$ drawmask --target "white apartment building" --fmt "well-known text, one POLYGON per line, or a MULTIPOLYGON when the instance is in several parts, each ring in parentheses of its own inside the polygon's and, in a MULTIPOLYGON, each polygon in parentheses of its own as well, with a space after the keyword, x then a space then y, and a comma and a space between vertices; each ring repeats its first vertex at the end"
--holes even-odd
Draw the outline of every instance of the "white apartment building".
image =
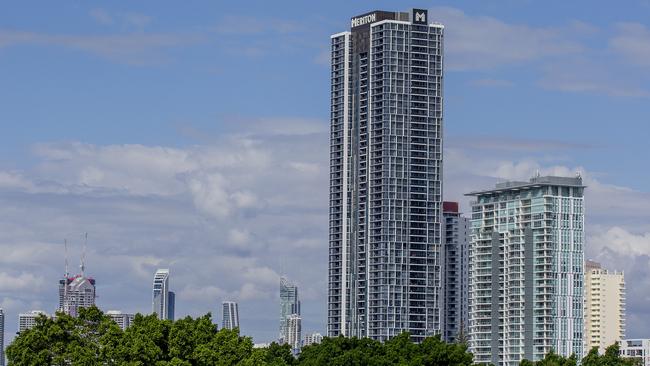
POLYGON ((239 328, 239 320, 238 303, 233 301, 222 301, 222 328, 227 329, 231 329, 239 328))
POLYGON ((134 318, 134 314, 123 313, 117 310, 110 310, 106 312, 106 315, 114 321, 122 330, 126 330, 131 324, 134 318))
POLYGON ((622 340, 620 344, 620 349, 619 351, 621 356, 629 358, 634 358, 640 360, 640 366, 650 366, 650 339, 630 339, 628 340, 622 340))
POLYGON ((285 343, 289 344, 292 349, 294 354, 298 353, 301 347, 301 317, 296 314, 291 314, 287 320, 287 338, 285 339, 285 343))
POLYGON ((304 336, 303 346, 308 346, 314 344, 319 344, 322 342, 323 336, 319 333, 311 333, 304 336))
POLYGON ((529 182, 508 182, 497 184, 496 188, 467 194, 475 199, 472 203, 471 234, 469 253, 469 347, 476 363, 491 363, 498 366, 517 366, 522 359, 537 361, 542 359, 551 349, 563 356, 576 355, 580 360, 583 356, 584 309, 584 188, 580 175, 575 178, 549 176, 532 178, 529 182))
POLYGON ((600 264, 592 261, 586 261, 585 284, 585 343, 587 347, 587 351, 594 347, 599 347, 599 353, 603 354, 606 348, 616 342, 620 342, 625 336, 625 286, 624 273, 603 269, 600 264))
POLYGON ((36 322, 37 318, 43 315, 47 317, 49 315, 43 311, 39 310, 33 310, 27 313, 23 313, 19 314, 19 332, 21 332, 32 328, 36 326, 36 322))
POLYGON ((169 300, 170 302, 169 279, 170 273, 169 269, 158 269, 154 275, 152 297, 152 312, 156 314, 159 319, 170 319, 170 307, 169 300))

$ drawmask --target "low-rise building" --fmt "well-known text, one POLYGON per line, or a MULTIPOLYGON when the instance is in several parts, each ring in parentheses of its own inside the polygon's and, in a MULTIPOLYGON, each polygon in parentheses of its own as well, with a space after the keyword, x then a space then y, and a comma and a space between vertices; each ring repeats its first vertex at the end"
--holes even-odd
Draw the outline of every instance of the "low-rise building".
POLYGON ((650 339, 629 339, 627 340, 622 340, 620 343, 620 356, 628 358, 634 358, 640 360, 639 365, 644 366, 650 366, 650 339))

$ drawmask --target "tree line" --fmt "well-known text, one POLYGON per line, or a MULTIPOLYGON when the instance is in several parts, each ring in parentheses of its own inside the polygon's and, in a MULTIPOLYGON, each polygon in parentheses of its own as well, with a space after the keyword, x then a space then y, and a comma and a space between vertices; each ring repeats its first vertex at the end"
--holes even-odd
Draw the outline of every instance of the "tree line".
MULTIPOLYGON (((96 365, 154 366, 261 365, 280 366, 289 365, 327 366, 398 365, 408 366, 423 365, 472 365, 474 359, 464 343, 445 343, 438 336, 426 338, 420 345, 411 342, 409 334, 404 333, 384 343, 366 338, 324 338, 322 343, 303 347, 299 357, 294 357, 289 346, 273 343, 265 348, 254 348, 251 337, 240 336, 238 330, 218 329, 212 321, 210 314, 196 318, 188 317, 174 321, 158 319, 155 315, 136 315, 130 326, 124 331, 96 307, 80 309, 78 318, 59 313, 55 318, 39 317, 34 328, 21 332, 7 348, 6 353, 10 366, 69 365, 91 366, 96 365)), ((620 358, 617 346, 611 346, 602 357, 592 350, 582 361, 583 366, 634 366, 633 361, 620 358)), ((564 358, 550 352, 544 360, 535 362, 523 361, 521 366, 577 366, 575 357, 564 358)))

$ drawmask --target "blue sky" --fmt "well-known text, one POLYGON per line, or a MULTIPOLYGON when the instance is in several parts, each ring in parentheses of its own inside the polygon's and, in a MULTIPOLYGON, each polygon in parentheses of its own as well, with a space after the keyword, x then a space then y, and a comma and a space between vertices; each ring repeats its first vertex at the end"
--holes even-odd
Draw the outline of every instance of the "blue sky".
POLYGON ((82 232, 90 232, 88 271, 98 279, 99 304, 107 310, 149 311, 149 286, 156 266, 170 267, 180 315, 213 312, 218 319, 221 300, 240 300, 243 332, 260 341, 272 340, 277 332, 279 274, 287 274, 301 286, 306 331, 325 331, 329 77, 328 54, 329 35, 349 28, 349 17, 375 9, 405 10, 411 7, 428 8, 431 19, 445 23, 445 197, 468 206, 463 192, 486 187, 501 179, 527 179, 537 170, 551 174, 573 174, 580 170, 590 186, 587 201, 587 255, 616 270, 625 270, 629 287, 645 290, 628 292, 629 336, 649 336, 650 275, 650 174, 647 169, 650 99, 650 1, 628 1, 624 6, 603 1, 508 1, 399 2, 383 1, 274 2, 262 1, 173 3, 169 2, 19 2, 4 5, 0 14, 0 146, 0 251, 0 304, 8 313, 8 332, 15 331, 17 313, 37 308, 52 312, 56 304, 56 280, 62 270, 62 240, 67 237, 78 252, 82 232))

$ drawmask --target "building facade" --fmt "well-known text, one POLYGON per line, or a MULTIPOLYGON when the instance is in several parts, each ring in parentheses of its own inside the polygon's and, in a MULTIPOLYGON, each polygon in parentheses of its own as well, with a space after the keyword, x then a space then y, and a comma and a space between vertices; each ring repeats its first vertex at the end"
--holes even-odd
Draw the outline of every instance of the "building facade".
POLYGON ((580 359, 584 356, 584 204, 582 179, 579 175, 575 178, 559 177, 536 177, 527 182, 512 182, 500 183, 493 189, 467 194, 475 199, 472 203, 471 236, 469 258, 469 344, 476 363, 491 363, 495 365, 518 365, 522 359, 537 361, 552 349, 558 354, 566 356, 574 354, 580 359))
POLYGON ((174 321, 175 319, 175 292, 169 290, 168 295, 168 304, 167 319, 174 321))
POLYGON ((447 342, 466 341, 468 324, 469 268, 468 257, 469 235, 469 219, 461 215, 459 211, 459 204, 455 202, 443 202, 443 243, 444 247, 443 308, 442 337, 447 342))
POLYGON ((36 325, 36 321, 41 315, 46 317, 49 315, 43 311, 38 310, 34 310, 27 313, 23 313, 19 314, 19 327, 18 331, 21 332, 32 328, 36 325))
POLYGON ((280 316, 279 339, 281 343, 287 343, 289 329, 288 326, 289 318, 293 315, 300 315, 300 303, 297 285, 292 283, 285 277, 281 277, 280 282, 280 316))
POLYGON ((239 320, 238 303, 233 301, 223 301, 222 306, 222 328, 228 329, 232 329, 239 328, 239 320))
POLYGON ((288 317, 287 322, 286 343, 290 345, 293 353, 295 354, 299 353, 301 346, 301 322, 302 320, 300 315, 296 314, 292 314, 288 317))
POLYGON ((650 339, 630 339, 626 340, 622 340, 620 344, 619 352, 622 357, 631 358, 639 360, 639 366, 650 366, 650 339))
POLYGON ((625 336, 625 286, 624 273, 603 269, 600 264, 592 261, 587 261, 585 275, 585 342, 587 346, 587 351, 594 347, 599 347, 599 353, 603 354, 608 346, 621 341, 625 336))
POLYGON ((1 307, 0 310, 0 366, 5 366, 4 341, 5 321, 5 316, 4 311, 1 307))
POLYGON ((59 280, 59 306, 58 310, 66 314, 77 317, 79 309, 83 307, 87 308, 95 305, 96 293, 96 283, 94 278, 86 277, 83 273, 72 277, 65 276, 63 279, 59 280))
POLYGON ((312 333, 305 335, 303 342, 303 346, 308 346, 314 344, 319 344, 322 342, 323 336, 319 333, 312 333))
POLYGON ((408 330, 414 341, 420 342, 427 336, 440 332, 441 264, 442 131, 443 81, 443 25, 430 24, 426 10, 413 9, 409 12, 376 11, 351 18, 351 30, 331 36, 331 100, 328 325, 327 336, 346 335, 386 340, 408 330))
POLYGON ((123 313, 117 310, 110 310, 106 312, 106 315, 116 323, 122 330, 126 330, 132 323, 134 318, 134 314, 123 313))
POLYGON ((169 269, 158 269, 154 275, 152 297, 152 313, 156 313, 159 319, 169 319, 169 292, 169 278, 170 274, 169 269))

